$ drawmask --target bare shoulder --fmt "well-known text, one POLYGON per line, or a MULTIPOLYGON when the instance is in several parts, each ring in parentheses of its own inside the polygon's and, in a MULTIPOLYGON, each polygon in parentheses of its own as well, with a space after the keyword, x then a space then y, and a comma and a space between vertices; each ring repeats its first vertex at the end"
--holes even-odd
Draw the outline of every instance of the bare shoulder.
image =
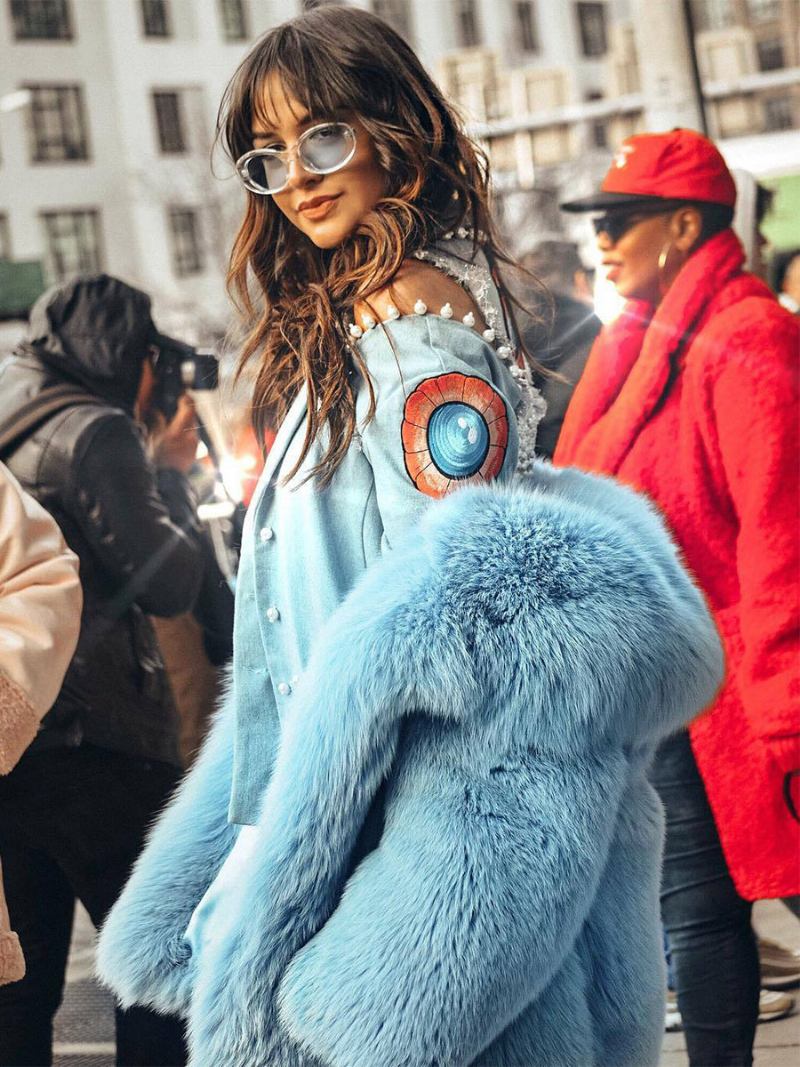
POLYGON ((471 312, 476 329, 485 329, 485 323, 479 308, 471 295, 454 280, 433 265, 414 259, 407 259, 403 263, 397 275, 390 285, 357 304, 354 309, 356 321, 363 328, 369 325, 369 319, 379 321, 396 317, 394 309, 401 315, 419 313, 421 302, 429 312, 437 314, 449 304, 454 319, 461 320, 471 312))

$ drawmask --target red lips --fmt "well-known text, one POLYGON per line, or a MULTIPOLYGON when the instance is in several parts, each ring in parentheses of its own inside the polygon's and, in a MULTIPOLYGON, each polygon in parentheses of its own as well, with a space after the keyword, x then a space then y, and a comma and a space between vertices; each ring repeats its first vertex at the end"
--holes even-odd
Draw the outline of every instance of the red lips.
POLYGON ((333 202, 339 198, 342 194, 320 196, 305 200, 300 203, 297 208, 298 212, 308 213, 315 212, 328 204, 333 202))

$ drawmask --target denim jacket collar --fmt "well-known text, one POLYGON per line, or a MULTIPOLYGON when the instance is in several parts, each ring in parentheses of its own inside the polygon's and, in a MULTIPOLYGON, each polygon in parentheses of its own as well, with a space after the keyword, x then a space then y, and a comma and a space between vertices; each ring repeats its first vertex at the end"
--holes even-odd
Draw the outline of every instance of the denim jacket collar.
POLYGON ((273 489, 277 473, 291 441, 306 412, 307 406, 307 388, 304 384, 290 406, 288 411, 279 428, 273 444, 268 453, 256 496, 261 497, 268 487, 273 489))

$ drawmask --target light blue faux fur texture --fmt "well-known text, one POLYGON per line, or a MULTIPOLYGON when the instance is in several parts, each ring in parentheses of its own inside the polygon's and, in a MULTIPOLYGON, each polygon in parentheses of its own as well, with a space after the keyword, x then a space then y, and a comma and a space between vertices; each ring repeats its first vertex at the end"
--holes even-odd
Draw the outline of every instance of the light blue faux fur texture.
POLYGON ((226 907, 226 932, 198 959, 184 959, 181 932, 232 843, 224 821, 230 780, 231 720, 223 713, 195 770, 156 830, 100 940, 100 973, 126 1001, 187 1010, 195 1067, 644 1067, 657 1064, 663 1020, 663 982, 657 895, 662 830, 660 806, 644 775, 657 740, 682 726, 710 701, 722 675, 722 650, 702 599, 686 575, 659 519, 642 499, 608 480, 543 466, 511 488, 465 489, 431 508, 408 542, 371 570, 328 623, 284 719, 276 762, 258 824, 258 842, 226 907), (349 876, 351 852, 377 791, 386 781, 385 827, 379 844, 349 876))

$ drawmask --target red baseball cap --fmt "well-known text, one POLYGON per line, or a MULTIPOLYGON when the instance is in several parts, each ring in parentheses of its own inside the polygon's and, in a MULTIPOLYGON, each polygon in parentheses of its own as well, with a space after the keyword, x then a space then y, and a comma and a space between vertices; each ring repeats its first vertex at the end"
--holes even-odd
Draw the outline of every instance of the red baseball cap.
POLYGON ((674 201, 697 201, 734 207, 736 198, 736 189, 734 180, 720 152, 710 140, 695 131, 687 129, 676 129, 665 133, 647 133, 631 136, 624 141, 615 156, 598 192, 591 196, 561 204, 561 209, 571 212, 599 210, 660 199, 674 201))

